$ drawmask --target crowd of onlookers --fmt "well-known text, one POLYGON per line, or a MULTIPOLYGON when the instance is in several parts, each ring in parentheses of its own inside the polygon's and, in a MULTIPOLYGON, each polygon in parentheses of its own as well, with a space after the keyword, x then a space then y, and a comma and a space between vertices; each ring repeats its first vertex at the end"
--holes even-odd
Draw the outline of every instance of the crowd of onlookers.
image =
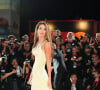
MULTIPOLYGON (((72 32, 68 32, 67 37, 65 41, 63 41, 61 34, 57 33, 54 33, 52 38, 53 46, 53 53, 52 68, 53 66, 52 75, 52 85, 54 89, 55 90, 100 90, 100 36, 99 32, 95 37, 92 37, 87 34, 84 34, 86 35, 80 37, 80 39, 75 36, 72 32)), ((32 68, 34 64, 34 60, 32 58, 31 52, 34 41, 32 42, 29 41, 29 36, 25 34, 22 38, 23 39, 19 40, 13 35, 9 35, 7 39, 0 39, 0 90, 30 90, 31 86, 27 84, 32 68)))

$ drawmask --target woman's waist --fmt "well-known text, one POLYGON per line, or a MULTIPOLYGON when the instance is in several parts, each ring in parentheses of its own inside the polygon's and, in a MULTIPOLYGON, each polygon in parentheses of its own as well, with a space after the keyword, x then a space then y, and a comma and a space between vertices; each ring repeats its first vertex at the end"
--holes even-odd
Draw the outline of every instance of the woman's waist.
POLYGON ((33 68, 33 72, 32 70, 33 76, 35 75, 38 76, 38 75, 41 76, 46 74, 47 73, 45 68, 35 68, 37 67, 33 68))
POLYGON ((45 70, 45 65, 43 65, 37 64, 39 65, 35 64, 34 63, 33 69, 36 70, 45 70))

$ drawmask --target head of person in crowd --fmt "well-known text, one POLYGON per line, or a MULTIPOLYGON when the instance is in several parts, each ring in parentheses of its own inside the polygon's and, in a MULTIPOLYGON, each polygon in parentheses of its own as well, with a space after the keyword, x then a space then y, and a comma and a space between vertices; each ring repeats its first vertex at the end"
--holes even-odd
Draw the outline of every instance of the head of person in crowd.
POLYGON ((100 41, 100 33, 96 33, 96 38, 95 38, 99 43, 100 41))
POLYGON ((78 49, 75 45, 73 48, 72 46, 72 53, 75 54, 73 53, 78 53, 78 49))
POLYGON ((68 32, 67 35, 67 41, 69 42, 73 42, 71 41, 75 40, 75 36, 73 32, 68 32))
POLYGON ((53 36, 56 37, 62 36, 61 35, 61 31, 59 30, 54 30, 53 32, 53 36))
POLYGON ((60 37, 56 37, 56 45, 58 49, 59 47, 59 50, 62 43, 62 41, 60 37))
POLYGON ((76 74, 72 74, 70 77, 70 80, 72 84, 76 84, 77 82, 77 75, 76 74))
POLYGON ((64 53, 65 50, 66 53, 66 48, 64 43, 62 43, 61 45, 61 49, 64 53))
POLYGON ((2 46, 4 47, 8 46, 8 41, 5 39, 3 39, 2 42, 2 46))
POLYGON ((95 44, 95 45, 99 50, 100 48, 100 33, 96 33, 95 44))
POLYGON ((56 38, 59 37, 61 38, 61 42, 63 42, 63 39, 61 35, 61 31, 59 30, 54 30, 52 40, 55 44, 56 40, 56 38))
POLYGON ((29 36, 26 34, 22 37, 24 42, 29 42, 29 36))
POLYGON ((86 45, 84 49, 85 56, 86 55, 88 56, 91 55, 91 47, 88 45, 86 45))
POLYGON ((27 43, 24 43, 24 51, 26 52, 30 52, 31 48, 31 44, 29 42, 25 42, 27 43))
POLYGON ((97 63, 100 62, 99 60, 99 56, 98 55, 94 53, 93 55, 92 53, 92 61, 93 63, 97 63))
POLYGON ((57 37, 61 36, 61 31, 60 30, 56 30, 56 35, 57 37))
POLYGON ((10 44, 13 44, 14 42, 15 36, 13 35, 9 35, 8 38, 10 44))
POLYGON ((82 39, 82 42, 86 43, 84 42, 89 42, 89 35, 87 34, 85 34, 82 39))
POLYGON ((14 69, 15 67, 15 70, 18 66, 19 65, 18 62, 17 58, 13 58, 12 61, 12 63, 11 63, 14 69))
POLYGON ((92 73, 95 79, 96 78, 100 78, 100 71, 96 69, 92 72, 92 73))

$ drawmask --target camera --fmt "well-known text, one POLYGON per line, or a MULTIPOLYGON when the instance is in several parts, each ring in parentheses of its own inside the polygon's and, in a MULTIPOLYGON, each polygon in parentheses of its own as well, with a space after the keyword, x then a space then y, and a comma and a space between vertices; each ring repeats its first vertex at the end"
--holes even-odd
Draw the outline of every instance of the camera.
POLYGON ((16 75, 17 73, 18 78, 19 77, 21 76, 21 72, 20 69, 18 69, 16 75))
POLYGON ((75 46, 75 43, 72 43, 72 46, 75 46))
POLYGON ((72 52, 71 51, 71 49, 69 48, 65 51, 68 53, 72 52))
POLYGON ((5 56, 2 56, 2 60, 7 60, 7 55, 3 55, 5 56))
POLYGON ((25 59, 26 62, 29 63, 30 63, 30 60, 29 59, 25 59))
POLYGON ((5 54, 4 56, 0 57, 0 62, 1 60, 3 64, 6 59, 7 61, 7 56, 5 54))
POLYGON ((75 56, 72 58, 76 59, 78 57, 75 56))
POLYGON ((1 71, 1 75, 5 75, 6 72, 5 69, 1 69, 0 73, 1 71))
POLYGON ((0 57, 0 63, 2 61, 2 57, 0 57))
POLYGON ((12 49, 13 47, 13 43, 8 43, 8 44, 12 49))
POLYGON ((14 39, 14 43, 17 43, 18 41, 18 39, 14 39))

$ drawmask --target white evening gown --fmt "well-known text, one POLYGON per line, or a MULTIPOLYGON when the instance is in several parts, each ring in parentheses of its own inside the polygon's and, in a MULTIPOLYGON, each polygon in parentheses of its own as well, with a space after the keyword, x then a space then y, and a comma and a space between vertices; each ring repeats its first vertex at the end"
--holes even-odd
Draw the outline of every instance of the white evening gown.
POLYGON ((45 53, 42 51, 41 47, 44 43, 45 42, 42 43, 36 47, 32 49, 32 54, 36 55, 35 56, 35 60, 32 71, 32 79, 31 90, 50 90, 48 86, 48 82, 47 84, 48 80, 48 76, 47 73, 45 69, 46 59, 45 53))

